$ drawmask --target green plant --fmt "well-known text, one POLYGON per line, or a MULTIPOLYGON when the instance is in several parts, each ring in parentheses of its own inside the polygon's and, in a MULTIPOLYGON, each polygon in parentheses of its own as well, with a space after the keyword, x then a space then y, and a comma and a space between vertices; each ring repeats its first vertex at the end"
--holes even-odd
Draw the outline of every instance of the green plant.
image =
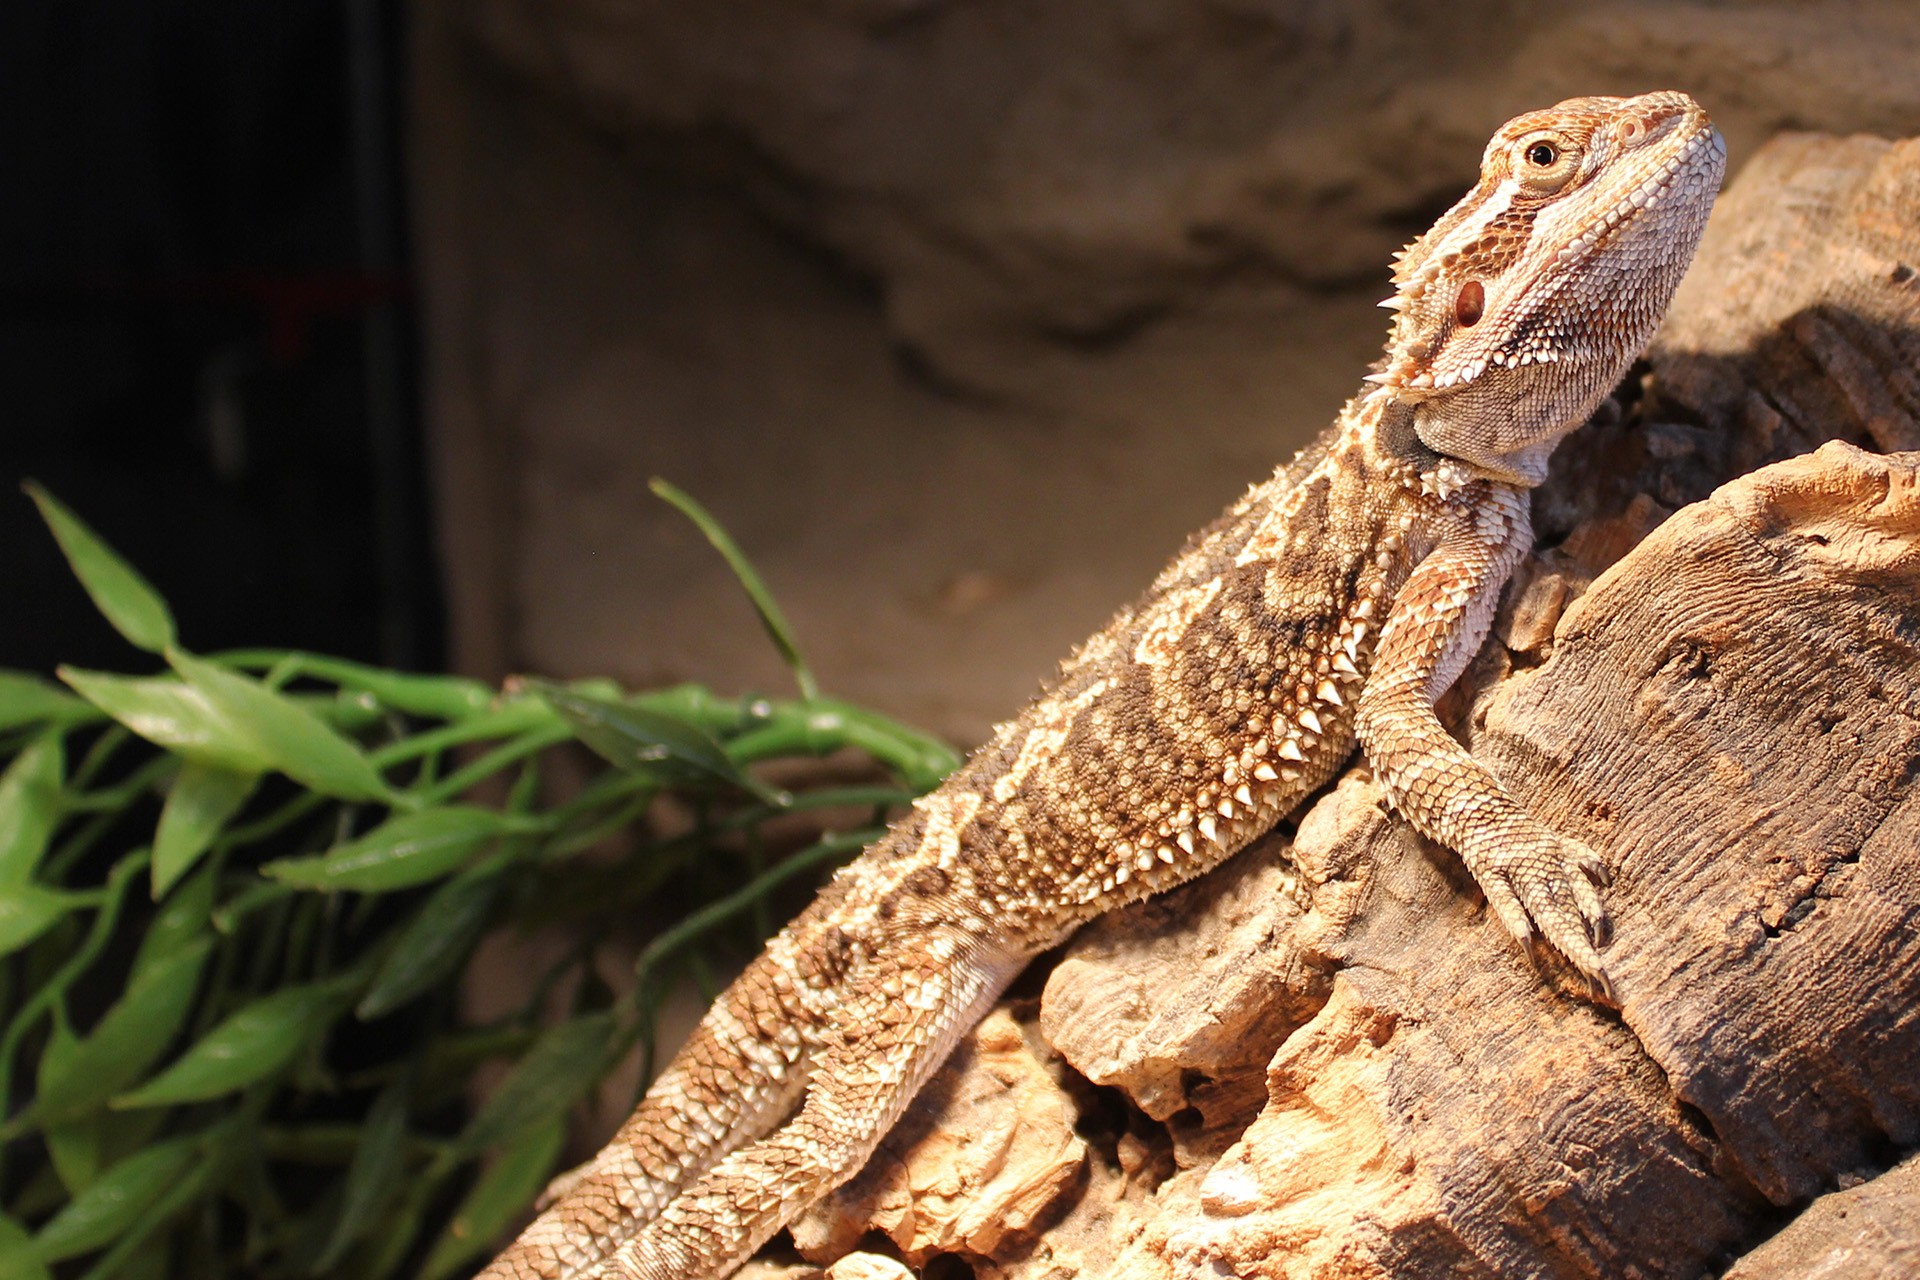
POLYGON ((451 1276, 464 1270, 556 1171, 566 1115, 637 1044, 651 1061, 654 1011, 663 993, 771 930, 773 897, 869 842, 892 812, 957 763, 946 746, 866 710, 820 697, 773 600, 725 534, 687 497, 659 484, 733 565, 802 690, 799 699, 722 698, 694 685, 630 695, 608 681, 514 682, 498 691, 461 678, 402 674, 297 651, 187 652, 161 597, 73 514, 40 489, 29 489, 83 587, 119 634, 166 665, 142 677, 63 669, 64 689, 28 674, 0 671, 0 1133, 0 1280, 183 1276, 451 1276), (455 995, 478 942, 491 931, 557 925, 577 941, 510 1018, 485 1026, 463 1021, 455 995), (598 969, 614 926, 649 912, 667 926, 642 951, 632 983, 616 995, 598 969), (840 751, 866 757, 868 782, 775 787, 766 765, 840 751), (553 759, 580 744, 597 763, 583 783, 550 800, 553 759), (795 814, 851 813, 856 829, 794 837, 795 814), (470 1106, 475 1071, 506 1060, 512 1068, 481 1105, 470 1106), (620 857, 581 855, 623 840, 620 857))

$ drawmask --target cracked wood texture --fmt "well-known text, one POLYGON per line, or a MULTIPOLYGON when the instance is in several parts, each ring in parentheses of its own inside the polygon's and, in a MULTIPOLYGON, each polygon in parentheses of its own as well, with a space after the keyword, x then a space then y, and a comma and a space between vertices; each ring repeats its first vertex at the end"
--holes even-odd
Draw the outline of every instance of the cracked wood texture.
POLYGON ((1776 1237, 1744 1257, 1723 1280, 1910 1280, 1920 1273, 1920 1157, 1915 1157, 1870 1181, 1822 1196, 1776 1237))
MULTIPOLYGON (((1912 1174, 1874 1176, 1920 1142, 1920 453, 1920 426, 1920 143, 1800 135, 1775 140, 1725 194, 1645 370, 1561 449, 1534 505, 1541 546, 1516 575, 1491 640, 1442 709, 1477 754, 1552 827, 1597 848, 1614 867, 1616 1014, 1537 976, 1479 902, 1457 861, 1386 816, 1377 784, 1355 767, 1297 819, 1210 877, 1092 925, 1029 982, 922 1096, 875 1165, 795 1227, 801 1249, 836 1276, 886 1275, 880 1236, 918 1267, 948 1253, 993 1280, 1237 1274, 1252 1277, 1699 1277, 1740 1261, 1730 1276, 1909 1275, 1918 1212, 1912 1174), (1755 1249, 1811 1201, 1803 1221, 1755 1249)), ((767 1276, 814 1274, 791 1262, 753 1264, 767 1276)))

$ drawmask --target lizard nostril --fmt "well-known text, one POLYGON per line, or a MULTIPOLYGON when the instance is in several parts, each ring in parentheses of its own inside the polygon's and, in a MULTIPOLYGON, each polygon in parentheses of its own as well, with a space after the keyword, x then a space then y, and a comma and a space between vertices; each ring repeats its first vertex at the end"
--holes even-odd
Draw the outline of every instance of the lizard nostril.
POLYGON ((1623 141, 1629 145, 1637 143, 1646 136, 1648 131, 1645 122, 1637 116, 1629 116, 1623 125, 1622 134, 1623 141))

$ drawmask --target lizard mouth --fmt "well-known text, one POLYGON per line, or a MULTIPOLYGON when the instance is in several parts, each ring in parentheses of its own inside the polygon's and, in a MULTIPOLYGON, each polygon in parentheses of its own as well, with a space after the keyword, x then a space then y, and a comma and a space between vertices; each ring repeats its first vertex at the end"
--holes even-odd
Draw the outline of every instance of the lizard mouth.
POLYGON ((1576 263, 1619 237, 1621 231, 1665 206, 1703 207, 1705 202, 1695 202, 1692 197, 1717 191, 1723 175, 1727 152, 1723 137, 1698 104, 1682 96, 1682 107, 1649 126, 1640 121, 1644 132, 1629 143, 1625 155, 1652 150, 1667 153, 1595 219, 1591 227, 1561 247, 1555 257, 1560 264, 1576 263))

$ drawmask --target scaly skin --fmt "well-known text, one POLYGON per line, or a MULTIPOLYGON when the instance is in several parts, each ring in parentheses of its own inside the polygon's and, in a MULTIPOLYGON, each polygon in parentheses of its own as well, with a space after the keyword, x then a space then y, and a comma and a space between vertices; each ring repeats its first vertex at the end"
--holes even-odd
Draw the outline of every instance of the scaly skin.
POLYGON ((1072 655, 1051 687, 828 886, 723 995, 609 1146, 561 1187, 561 1198, 483 1273, 490 1280, 690 1280, 723 1277, 808 1206, 857 1171, 927 1077, 1027 961, 1093 918, 1203 873, 1268 829, 1337 771, 1358 739, 1397 810, 1416 828, 1459 853, 1502 922, 1523 941, 1539 935, 1607 994, 1602 860, 1533 819, 1440 725, 1432 708, 1484 639, 1502 584, 1530 544, 1529 497, 1556 442, 1588 416, 1648 341, 1692 255, 1722 175, 1725 150, 1698 105, 1681 93, 1577 99, 1509 121, 1488 144, 1478 186, 1399 257, 1388 307, 1398 313, 1385 358, 1322 439, 1196 536, 1142 598, 1072 655))

